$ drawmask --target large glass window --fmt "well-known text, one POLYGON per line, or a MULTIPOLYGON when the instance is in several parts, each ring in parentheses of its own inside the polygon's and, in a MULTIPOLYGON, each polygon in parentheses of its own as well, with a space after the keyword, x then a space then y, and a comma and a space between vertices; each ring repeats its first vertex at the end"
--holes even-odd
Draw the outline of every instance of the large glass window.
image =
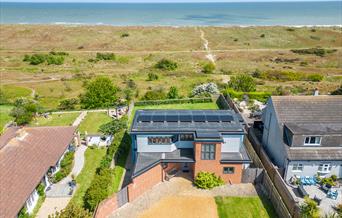
POLYGON ((331 171, 332 167, 330 163, 326 163, 328 164, 320 164, 318 168, 318 171, 324 173, 329 173, 331 171))
POLYGON ((180 141, 193 141, 194 139, 194 135, 192 134, 180 134, 180 141))
POLYGON ((304 166, 302 165, 304 164, 296 163, 298 164, 293 164, 292 171, 303 171, 304 166))
POLYGON ((321 137, 319 136, 307 136, 306 138, 305 136, 304 145, 320 145, 321 143, 321 137))
POLYGON ((204 160, 214 160, 215 158, 215 144, 202 144, 201 151, 201 159, 204 160))
POLYGON ((160 144, 172 144, 174 141, 175 143, 176 137, 170 136, 155 136, 153 137, 148 137, 148 144, 152 145, 157 144, 157 145, 160 144))

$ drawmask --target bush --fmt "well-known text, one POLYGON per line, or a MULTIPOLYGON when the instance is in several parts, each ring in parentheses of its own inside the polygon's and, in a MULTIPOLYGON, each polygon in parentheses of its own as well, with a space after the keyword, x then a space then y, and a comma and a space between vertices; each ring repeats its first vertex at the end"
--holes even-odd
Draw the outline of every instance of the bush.
POLYGON ((148 77, 147 81, 153 81, 158 80, 159 76, 157 74, 150 72, 149 74, 148 72, 148 77))
POLYGON ((335 181, 333 182, 337 181, 337 175, 332 175, 331 177, 332 181, 335 181))
POLYGON ((216 67, 214 63, 211 62, 206 64, 203 66, 202 72, 206 74, 211 74, 215 71, 216 67))
POLYGON ((54 183, 56 183, 60 181, 71 173, 73 160, 74 158, 74 151, 70 151, 65 154, 63 159, 62 160, 60 164, 60 170, 53 176, 52 181, 54 183))
POLYGON ((337 205, 337 206, 336 210, 337 208, 337 212, 341 218, 342 216, 342 204, 337 205))
POLYGON ((155 90, 147 91, 143 97, 142 100, 161 100, 166 99, 166 94, 163 90, 159 89, 160 90, 155 90))
POLYGON ((324 76, 320 74, 310 74, 307 76, 307 80, 310 81, 315 82, 319 82, 323 80, 324 76))
POLYGON ((192 91, 191 94, 192 97, 197 96, 201 96, 208 97, 213 94, 218 94, 219 92, 217 85, 214 83, 207 83, 196 86, 192 91))
POLYGON ((24 62, 28 62, 32 65, 38 65, 43 63, 46 61, 50 66, 51 64, 58 65, 62 65, 64 62, 64 56, 66 56, 69 54, 65 52, 56 52, 52 51, 48 54, 34 54, 30 56, 31 55, 25 55, 23 60, 24 62))
POLYGON ((39 110, 39 109, 38 105, 34 102, 30 100, 28 100, 24 98, 20 98, 15 100, 14 105, 10 113, 11 116, 14 117, 14 121, 18 124, 16 125, 21 125, 30 123, 35 115, 39 110))
POLYGON ((251 92, 256 90, 256 83, 253 78, 249 75, 245 74, 241 74, 236 76, 231 77, 230 82, 229 80, 228 86, 236 91, 251 92))
POLYGON ((84 209, 76 204, 72 202, 70 202, 65 209, 64 209, 59 212, 58 211, 53 214, 54 215, 49 215, 48 218, 91 218, 93 217, 89 211, 84 209))
POLYGON ((177 87, 171 86, 167 95, 167 98, 170 99, 177 99, 179 98, 178 89, 176 88, 177 87))
POLYGON ((30 216, 27 212, 27 211, 26 207, 23 207, 20 211, 18 215, 18 218, 30 218, 30 216))
POLYGON ((162 60, 158 61, 156 65, 154 66, 158 69, 170 71, 176 70, 178 68, 178 64, 177 63, 167 59, 160 59, 162 60))
POLYGON ((213 173, 205 172, 199 172, 196 176, 194 182, 194 183, 198 188, 205 189, 211 189, 213 188, 224 184, 224 182, 221 178, 217 176, 213 173))
POLYGON ((291 51, 294 53, 303 55, 308 54, 312 54, 320 57, 324 57, 327 54, 333 53, 337 51, 336 49, 332 49, 316 48, 310 48, 308 49, 292 49, 291 51))
POLYGON ((115 119, 108 123, 104 124, 103 124, 99 127, 99 131, 106 135, 112 135, 122 130, 123 129, 127 128, 127 120, 123 118, 119 119, 115 119))
POLYGON ((121 38, 129 37, 130 36, 129 33, 123 33, 122 35, 121 33, 121 38))
POLYGON ((261 34, 260 36, 261 38, 265 38, 265 34, 261 34))
POLYGON ((47 56, 46 60, 49 66, 50 65, 52 64, 57 65, 62 65, 64 62, 64 56, 60 56, 50 55, 48 56, 47 56))
POLYGON ((32 65, 38 65, 45 62, 46 60, 46 55, 42 54, 32 54, 34 55, 29 56, 31 55, 25 55, 25 56, 23 60, 24 62, 28 62, 32 65))
POLYGON ((265 103, 272 94, 273 93, 267 92, 238 92, 231 89, 227 89, 222 93, 226 96, 229 95, 232 99, 236 98, 240 100, 243 100, 244 95, 246 95, 250 98, 249 99, 259 100, 257 101, 263 102, 265 103))
POLYGON ((40 183, 37 188, 37 193, 38 191, 39 196, 44 196, 45 194, 45 190, 44 192, 45 186, 45 185, 41 183, 40 183))
POLYGON ((58 109, 63 110, 71 110, 75 109, 75 108, 78 103, 78 99, 74 98, 70 98, 72 99, 67 99, 61 100, 59 104, 58 109))
POLYGON ((313 200, 307 197, 306 196, 304 203, 300 206, 301 216, 303 218, 318 218, 320 217, 319 212, 319 208, 317 207, 317 203, 313 200))
POLYGON ((111 53, 97 53, 96 56, 96 60, 110 60, 115 61, 116 59, 116 58, 115 54, 111 53))

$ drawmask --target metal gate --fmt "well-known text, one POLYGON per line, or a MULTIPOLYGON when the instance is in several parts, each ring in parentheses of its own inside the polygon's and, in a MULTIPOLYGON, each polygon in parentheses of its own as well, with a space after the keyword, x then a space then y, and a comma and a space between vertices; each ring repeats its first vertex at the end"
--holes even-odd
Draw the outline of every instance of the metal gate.
POLYGON ((118 207, 120 207, 127 203, 128 203, 128 186, 126 186, 120 190, 117 194, 117 199, 118 207))

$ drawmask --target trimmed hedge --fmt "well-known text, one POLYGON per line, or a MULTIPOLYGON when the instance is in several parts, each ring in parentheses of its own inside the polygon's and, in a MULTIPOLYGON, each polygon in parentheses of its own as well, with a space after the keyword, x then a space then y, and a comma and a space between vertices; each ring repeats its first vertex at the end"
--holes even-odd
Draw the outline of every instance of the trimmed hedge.
POLYGON ((142 101, 135 102, 135 106, 156 105, 171 104, 179 104, 196 103, 208 103, 212 102, 212 98, 187 98, 185 99, 176 99, 160 100, 142 101))
POLYGON ((194 183, 198 188, 205 189, 211 189, 213 188, 224 184, 224 182, 221 177, 217 176, 213 173, 205 172, 199 172, 196 176, 194 182, 194 183))
POLYGON ((242 100, 244 95, 247 95, 250 99, 254 99, 259 101, 262 102, 266 102, 267 100, 272 94, 271 92, 238 92, 231 89, 227 89, 222 93, 226 96, 228 95, 232 98, 236 98, 240 100, 242 100))

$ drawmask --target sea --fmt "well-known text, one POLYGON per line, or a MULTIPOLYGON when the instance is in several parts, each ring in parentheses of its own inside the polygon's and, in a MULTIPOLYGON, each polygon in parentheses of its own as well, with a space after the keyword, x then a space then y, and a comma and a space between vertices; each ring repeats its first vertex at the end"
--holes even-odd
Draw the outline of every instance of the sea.
POLYGON ((319 2, 264 2, 196 3, 18 3, 0 2, 0 24, 50 24, 73 25, 102 25, 125 26, 271 26, 275 25, 290 26, 342 26, 342 1, 325 1, 319 2))

